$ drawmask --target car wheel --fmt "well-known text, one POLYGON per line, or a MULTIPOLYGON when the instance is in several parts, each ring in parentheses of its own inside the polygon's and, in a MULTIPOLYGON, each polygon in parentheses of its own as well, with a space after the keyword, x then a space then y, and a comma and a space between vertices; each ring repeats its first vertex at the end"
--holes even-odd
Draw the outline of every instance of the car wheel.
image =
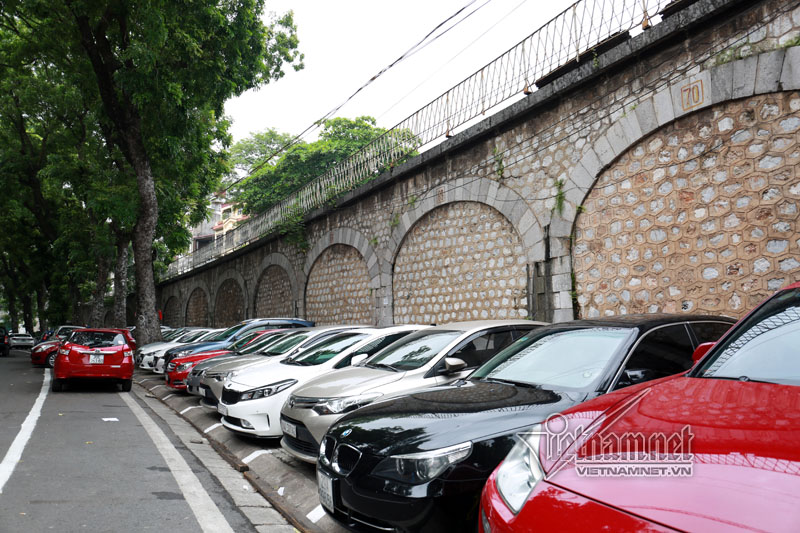
POLYGON ((52 387, 51 387, 53 392, 61 392, 63 389, 63 380, 61 379, 54 378, 52 382, 52 387))
POLYGON ((53 368, 54 366, 58 351, 55 351, 49 355, 46 362, 48 367, 53 368))
POLYGON ((131 391, 132 387, 132 379, 127 379, 129 380, 123 380, 121 383, 121 389, 123 392, 127 392, 131 391))

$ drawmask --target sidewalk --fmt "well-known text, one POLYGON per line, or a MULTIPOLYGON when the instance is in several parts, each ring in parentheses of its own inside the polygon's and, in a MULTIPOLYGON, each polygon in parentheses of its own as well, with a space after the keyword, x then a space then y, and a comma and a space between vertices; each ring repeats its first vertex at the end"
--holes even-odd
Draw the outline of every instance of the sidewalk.
POLYGON ((273 507, 262 512, 263 516, 250 517, 246 509, 242 509, 258 526, 260 532, 291 530, 275 523, 275 511, 279 512, 288 524, 302 532, 317 533, 342 533, 346 531, 324 513, 318 499, 315 467, 294 458, 282 450, 277 440, 252 439, 238 436, 222 426, 217 413, 200 406, 198 397, 182 393, 176 393, 163 384, 163 376, 138 371, 134 376, 133 393, 149 402, 157 401, 170 408, 203 435, 219 454, 238 470, 273 507))

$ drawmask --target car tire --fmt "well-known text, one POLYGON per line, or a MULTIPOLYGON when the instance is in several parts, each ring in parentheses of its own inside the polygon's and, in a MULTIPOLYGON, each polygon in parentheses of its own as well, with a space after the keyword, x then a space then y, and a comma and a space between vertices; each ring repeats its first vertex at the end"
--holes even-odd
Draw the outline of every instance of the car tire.
POLYGON ((50 354, 47 358, 46 363, 48 367, 53 368, 55 363, 56 358, 59 352, 55 351, 54 352, 50 354))
POLYGON ((52 387, 51 385, 52 392, 62 392, 64 386, 63 381, 62 379, 54 378, 52 382, 52 387))
POLYGON ((122 380, 120 384, 121 384, 121 390, 124 392, 130 392, 132 388, 132 379, 127 379, 129 380, 122 380))

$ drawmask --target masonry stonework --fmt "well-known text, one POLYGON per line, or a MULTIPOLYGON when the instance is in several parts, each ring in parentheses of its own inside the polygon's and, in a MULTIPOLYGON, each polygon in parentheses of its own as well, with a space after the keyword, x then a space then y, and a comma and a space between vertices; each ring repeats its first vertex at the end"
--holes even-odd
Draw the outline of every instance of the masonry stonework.
POLYGON ((216 296, 214 323, 215 327, 228 327, 236 324, 245 318, 245 300, 242 289, 237 281, 229 278, 223 282, 217 291, 216 296))
POLYGON ((191 294, 188 300, 186 314, 186 326, 207 326, 209 323, 209 313, 208 300, 205 292, 201 288, 196 288, 191 294))
POLYGON ((292 317, 295 313, 290 281, 288 273, 281 266, 273 265, 268 267, 260 277, 256 291, 255 316, 260 317, 292 317))
POLYGON ((173 296, 169 298, 164 306, 163 315, 163 324, 170 327, 178 327, 182 325, 183 319, 181 312, 180 303, 178 297, 173 296))
POLYGON ((354 247, 337 244, 327 248, 314 264, 308 278, 306 293, 306 302, 308 317, 319 325, 334 324, 375 324, 374 307, 370 289, 367 267, 361 254, 354 247))
POLYGON ((527 316, 525 261, 520 238, 509 221, 493 208, 477 202, 456 202, 434 209, 417 222, 407 234, 395 261, 393 280, 394 323, 444 323, 464 320, 518 318, 527 316))

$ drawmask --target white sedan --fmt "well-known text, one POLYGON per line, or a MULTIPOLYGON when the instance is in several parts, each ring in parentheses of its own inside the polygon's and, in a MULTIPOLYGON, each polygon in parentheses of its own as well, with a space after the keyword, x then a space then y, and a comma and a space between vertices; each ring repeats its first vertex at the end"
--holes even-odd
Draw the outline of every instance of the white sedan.
POLYGON ((274 364, 264 365, 236 373, 226 381, 217 410, 222 416, 222 424, 233 432, 260 437, 280 437, 283 433, 279 422, 281 407, 294 389, 313 378, 362 360, 408 334, 427 326, 407 325, 373 329, 356 329, 340 333, 315 346, 274 364))

